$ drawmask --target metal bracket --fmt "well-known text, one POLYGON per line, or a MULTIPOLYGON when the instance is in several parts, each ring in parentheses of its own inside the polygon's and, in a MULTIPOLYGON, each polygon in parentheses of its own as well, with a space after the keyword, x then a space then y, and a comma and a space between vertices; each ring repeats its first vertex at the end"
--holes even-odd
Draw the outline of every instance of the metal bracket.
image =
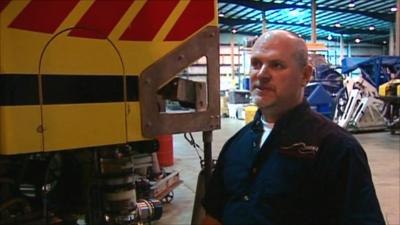
POLYGON ((142 127, 142 132, 145 137, 154 137, 158 135, 188 132, 203 131, 209 131, 220 128, 219 71, 219 35, 217 27, 206 27, 173 51, 166 55, 144 70, 139 77, 139 97, 141 109, 142 127), (181 71, 195 61, 204 56, 207 58, 207 108, 196 112, 180 113, 170 113, 160 112, 158 103, 159 97, 157 94, 158 90, 177 75, 181 71))

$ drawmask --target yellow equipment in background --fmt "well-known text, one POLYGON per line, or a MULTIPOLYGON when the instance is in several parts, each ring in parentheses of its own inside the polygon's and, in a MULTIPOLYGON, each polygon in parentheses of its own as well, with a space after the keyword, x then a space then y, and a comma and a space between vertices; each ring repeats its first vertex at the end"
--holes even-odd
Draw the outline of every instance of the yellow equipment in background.
MULTIPOLYGON (((159 203, 148 198, 156 197, 154 193, 168 193, 179 181, 178 174, 167 176, 176 182, 165 190, 154 190, 159 186, 149 187, 150 181, 160 182, 160 169, 154 151, 158 150, 155 138, 159 135, 197 131, 211 132, 220 127, 219 98, 219 42, 216 0, 199 0, 139 1, 129 0, 111 1, 89 0, 20 0, 16 1, 6 0, 0 2, 0 179, 0 186, 0 224, 6 224, 18 214, 21 222, 47 220, 51 217, 66 221, 75 220, 74 215, 85 214, 88 224, 135 224, 149 221, 161 216, 159 203), (204 65, 207 69, 202 81, 191 81, 182 71, 202 57, 208 59, 204 65), (171 99, 191 106, 192 110, 185 113, 170 112, 166 107, 171 99), (137 203, 136 196, 148 199, 137 203), (150 166, 152 172, 142 172, 150 166), (23 207, 32 209, 23 211, 23 207)), ((206 162, 209 168, 212 163, 206 162)))
POLYGON ((379 86, 379 95, 378 99, 382 100, 385 104, 385 117, 386 123, 388 128, 393 135, 396 131, 400 130, 400 78, 396 78, 389 81, 379 86))
POLYGON ((250 122, 254 119, 255 113, 257 112, 258 108, 257 106, 253 105, 249 105, 245 107, 245 122, 246 124, 250 122))
POLYGON ((400 78, 396 78, 398 79, 393 79, 379 86, 379 95, 382 96, 396 96, 400 97, 400 78))

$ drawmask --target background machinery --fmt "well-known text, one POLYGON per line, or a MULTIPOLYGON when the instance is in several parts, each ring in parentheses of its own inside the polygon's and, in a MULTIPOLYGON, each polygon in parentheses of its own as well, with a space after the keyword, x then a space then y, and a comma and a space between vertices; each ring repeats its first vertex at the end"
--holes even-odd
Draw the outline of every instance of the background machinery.
POLYGON ((387 108, 383 100, 379 99, 378 90, 379 85, 386 83, 399 71, 400 65, 400 58, 393 56, 376 56, 374 57, 363 57, 345 58, 342 62, 342 73, 348 75, 344 81, 345 88, 338 97, 338 103, 335 110, 334 121, 340 126, 353 131, 378 130, 386 128, 387 122, 384 115, 387 108), (349 74, 358 69, 362 73, 354 77, 349 74))
POLYGON ((379 86, 379 95, 378 99, 379 99, 385 102, 385 113, 384 115, 386 119, 388 128, 393 135, 395 132, 400 130, 400 78, 399 73, 400 75, 400 69, 395 76, 389 81, 379 86))
POLYGON ((337 97, 343 90, 343 76, 339 73, 327 63, 322 63, 315 66, 314 74, 313 78, 307 85, 305 89, 305 96, 310 104, 311 108, 325 116, 330 119, 334 118, 333 117, 338 98, 337 97))
POLYGON ((211 148, 212 130, 220 128, 218 59, 219 39, 217 24, 217 4, 215 0, 198 0, 145 1, 123 0, 116 1, 56 0, 6 0, 0 2, 0 224, 135 224, 148 223, 161 217, 162 209, 161 200, 181 182, 178 172, 165 173, 159 165, 156 153, 158 147, 157 136, 161 135, 186 132, 203 131, 206 174, 211 172, 211 148), (204 66, 207 72, 197 75, 195 80, 181 71, 205 57, 204 66), (183 112, 168 111, 166 105, 171 101, 177 101, 191 109, 183 112))

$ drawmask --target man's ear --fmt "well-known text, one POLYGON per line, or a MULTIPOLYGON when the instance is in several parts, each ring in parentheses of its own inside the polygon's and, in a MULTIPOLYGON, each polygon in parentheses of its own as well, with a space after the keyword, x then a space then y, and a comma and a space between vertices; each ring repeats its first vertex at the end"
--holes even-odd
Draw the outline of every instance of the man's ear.
POLYGON ((310 81, 313 73, 313 66, 311 64, 307 64, 304 68, 303 70, 302 79, 302 86, 305 87, 309 81, 310 81))

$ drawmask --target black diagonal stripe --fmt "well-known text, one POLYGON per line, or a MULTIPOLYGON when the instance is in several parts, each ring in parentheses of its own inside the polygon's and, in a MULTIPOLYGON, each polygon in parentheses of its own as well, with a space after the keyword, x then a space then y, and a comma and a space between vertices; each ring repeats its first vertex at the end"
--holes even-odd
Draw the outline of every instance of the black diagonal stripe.
MULTIPOLYGON (((119 102, 123 101, 123 76, 106 76, 84 75, 45 75, 42 77, 43 97, 43 104, 63 104, 86 103, 94 103, 119 102)), ((0 105, 35 105, 39 104, 38 89, 38 75, 0 75, 0 105)), ((127 93, 128 101, 138 101, 138 76, 127 76, 127 93)))

